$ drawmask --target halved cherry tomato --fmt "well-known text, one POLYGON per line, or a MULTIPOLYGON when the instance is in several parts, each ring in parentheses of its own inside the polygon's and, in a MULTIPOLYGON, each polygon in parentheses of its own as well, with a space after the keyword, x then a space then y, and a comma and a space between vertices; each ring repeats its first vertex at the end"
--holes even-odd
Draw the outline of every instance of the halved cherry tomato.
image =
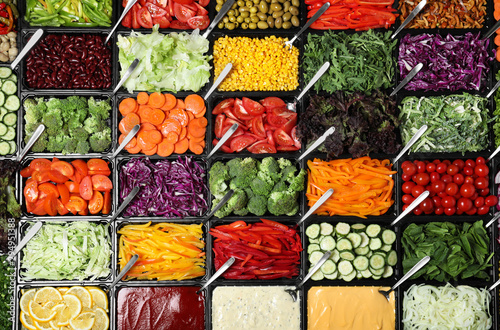
POLYGON ((88 208, 89 206, 89 212, 92 214, 96 214, 100 212, 103 209, 104 201, 103 195, 98 191, 95 191, 94 190, 92 199, 89 202, 88 208))
POLYGON ((144 27, 142 28, 147 28, 149 29, 153 27, 151 14, 150 13, 147 8, 148 7, 141 7, 143 8, 139 9, 136 15, 137 16, 137 20, 140 26, 144 27))
POLYGON ((68 203, 65 204, 65 206, 72 214, 76 215, 77 213, 82 211, 87 208, 87 202, 83 199, 81 197, 75 196, 71 196, 68 203))
MULTIPOLYGON (((210 21, 207 15, 198 16, 195 16, 188 19, 187 22, 188 26, 192 29, 198 29, 202 30, 206 29, 209 25, 210 21)), ((195 15, 197 14, 196 12, 195 15)))
POLYGON ((70 193, 68 188, 65 184, 59 183, 61 184, 57 184, 57 189, 59 193, 60 198, 63 204, 65 204, 69 201, 70 193))
POLYGON ((109 190, 104 192, 103 203, 102 213, 105 214, 109 214, 111 211, 111 195, 109 190))
POLYGON ((165 16, 154 18, 152 18, 153 25, 154 25, 158 24, 161 29, 165 29, 170 27, 170 22, 167 17, 166 14, 165 16))
POLYGON ((56 161, 51 164, 51 169, 59 172, 65 176, 68 177, 73 175, 74 173, 74 168, 70 163, 63 161, 56 161))
POLYGON ((49 176, 49 170, 45 170, 41 171, 33 171, 32 176, 33 179, 39 183, 47 182, 51 180, 51 179, 49 176))
POLYGON ((264 128, 263 120, 261 115, 257 115, 253 120, 252 118, 252 127, 251 131, 256 135, 265 138, 267 137, 266 132, 264 128))
POLYGON ((80 183, 79 192, 81 197, 86 200, 91 200, 93 196, 93 192, 92 181, 91 176, 85 176, 80 183))
MULTIPOLYGON (((88 166, 86 162, 82 160, 78 159, 71 162, 71 163, 77 172, 81 173, 83 176, 83 177, 87 175, 88 173, 88 166)), ((107 165, 104 161, 104 163, 107 168, 107 165)), ((90 159, 89 163, 91 161, 90 159)))
POLYGON ((255 138, 247 134, 243 134, 234 138, 231 142, 230 147, 234 152, 239 152, 243 150, 247 147, 254 143, 256 140, 255 138))
POLYGON ((48 175, 51 181, 55 182, 56 183, 63 183, 69 180, 68 177, 65 176, 58 171, 56 170, 50 170, 49 172, 48 170, 48 175))
POLYGON ((283 146, 293 146, 294 144, 294 142, 292 138, 282 129, 277 129, 274 133, 273 135, 275 139, 277 144, 283 146))
POLYGON ((37 171, 46 170, 50 170, 52 162, 50 160, 41 158, 39 159, 35 159, 31 161, 29 166, 32 170, 32 172, 37 171))
POLYGON ((38 185, 38 189, 40 193, 45 193, 43 194, 47 196, 49 195, 53 195, 57 198, 60 196, 59 191, 57 188, 57 186, 52 183, 48 182, 38 185))
POLYGON ((31 167, 29 166, 28 166, 24 168, 20 171, 20 175, 24 178, 28 178, 31 177, 32 171, 31 167))
POLYGON ((44 209, 48 215, 52 216, 56 216, 58 212, 57 211, 57 198, 53 195, 48 195, 44 200, 44 209))
POLYGON ((24 198, 25 196, 27 202, 34 203, 37 201, 39 193, 38 189, 38 185, 37 181, 33 180, 29 180, 29 182, 27 181, 25 186, 24 189, 24 198))
POLYGON ((56 200, 57 211, 59 215, 63 216, 69 213, 68 209, 64 206, 63 202, 59 199, 56 200))
POLYGON ((268 141, 264 141, 256 143, 255 144, 249 147, 248 146, 248 151, 252 153, 258 154, 269 153, 275 153, 277 152, 275 147, 267 142, 268 141))
POLYGON ((167 11, 164 9, 150 2, 147 2, 146 5, 145 5, 148 10, 152 19, 157 18, 164 17, 166 14, 167 16, 167 11))
POLYGON ((92 158, 94 159, 90 159, 87 163, 88 170, 109 170, 109 167, 106 161, 100 159, 92 158))
POLYGON ((197 9, 197 14, 195 15, 200 16, 208 16, 208 11, 203 7, 197 3, 196 2, 194 3, 198 10, 197 9))
POLYGON ((79 195, 79 183, 78 183, 71 181, 66 181, 64 184, 66 185, 70 193, 78 193, 79 195))
POLYGON ((217 138, 221 138, 223 134, 223 132, 222 131, 225 118, 226 118, 224 114, 218 114, 215 120, 214 129, 214 133, 217 138))
POLYGON ((113 188, 111 180, 106 176, 102 175, 94 175, 90 178, 92 179, 92 183, 93 189, 100 191, 105 191, 110 190, 113 188))
POLYGON ((174 2, 174 10, 175 16, 180 22, 187 23, 187 21, 191 18, 195 16, 196 12, 196 10, 194 11, 185 6, 180 4, 176 2, 174 2))
POLYGON ((218 103, 214 109, 212 110, 212 114, 217 115, 222 114, 226 108, 232 108, 234 105, 234 98, 228 98, 218 103))
POLYGON ((182 22, 178 20, 173 20, 170 25, 170 28, 175 29, 179 29, 184 30, 189 29, 189 27, 187 23, 182 22))
POLYGON ((270 110, 271 109, 278 107, 286 107, 286 104, 281 98, 277 97, 267 97, 259 102, 266 108, 270 110))
POLYGON ((252 100, 246 97, 242 97, 242 104, 247 113, 254 116, 258 115, 262 115, 265 111, 265 108, 258 102, 252 100))

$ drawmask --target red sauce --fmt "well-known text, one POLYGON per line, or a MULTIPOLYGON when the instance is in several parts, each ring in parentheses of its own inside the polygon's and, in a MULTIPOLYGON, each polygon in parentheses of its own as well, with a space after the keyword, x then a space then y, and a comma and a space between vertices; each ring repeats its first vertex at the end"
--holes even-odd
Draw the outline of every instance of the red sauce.
POLYGON ((150 330, 185 329, 194 330, 198 329, 203 330, 205 327, 205 316, 204 308, 205 300, 204 293, 196 294, 198 287, 139 287, 137 288, 123 288, 118 293, 118 329, 123 330, 150 330))

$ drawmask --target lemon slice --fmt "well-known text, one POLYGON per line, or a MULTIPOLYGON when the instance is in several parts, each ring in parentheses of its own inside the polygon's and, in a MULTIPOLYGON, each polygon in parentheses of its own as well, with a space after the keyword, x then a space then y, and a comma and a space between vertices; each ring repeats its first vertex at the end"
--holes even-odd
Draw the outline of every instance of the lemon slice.
POLYGON ((30 330, 37 330, 37 329, 30 315, 21 311, 20 320, 23 326, 26 328, 30 330))
POLYGON ((25 291, 22 296, 20 300, 20 305, 21 311, 28 315, 29 315, 29 311, 28 304, 29 306, 29 301, 33 300, 34 297, 36 292, 36 289, 30 289, 26 291, 25 291))
POLYGON ((84 307, 92 308, 92 297, 90 293, 86 288, 79 286, 74 286, 69 289, 65 294, 65 295, 70 294, 77 296, 80 300, 82 304, 83 308, 84 307))
POLYGON ((40 322, 34 321, 34 324, 37 329, 42 330, 53 330, 53 329, 50 324, 50 322, 40 322))
MULTIPOLYGON (((56 318, 52 320, 49 323, 52 329, 55 330, 59 330, 62 328, 57 325, 57 321, 56 318)), ((56 316, 57 318, 57 315, 56 316)))
POLYGON ((91 330, 95 322, 95 313, 91 312, 86 312, 81 314, 75 318, 70 320, 70 324, 73 329, 76 330, 91 330))
POLYGON ((93 287, 88 289, 92 297, 93 303, 93 307, 99 307, 106 311, 108 310, 108 298, 106 293, 101 289, 97 287, 93 287))
POLYGON ((95 311, 95 321, 92 330, 108 330, 109 328, 109 322, 110 324, 109 318, 105 310, 99 307, 97 307, 95 311))
POLYGON ((48 301, 47 303, 43 304, 43 307, 48 309, 52 309, 55 305, 56 307, 56 303, 52 301, 48 301))
POLYGON ((52 287, 45 287, 43 288, 38 290, 35 295, 33 299, 35 302, 43 306, 44 305, 48 302, 51 301, 55 303, 59 303, 63 300, 62 296, 58 290, 52 287))
POLYGON ((39 304, 34 301, 30 301, 29 304, 29 313, 31 317, 32 317, 34 321, 43 322, 48 322, 53 319, 56 315, 56 312, 48 308, 46 308, 39 304))
POLYGON ((81 301, 75 295, 67 294, 63 296, 64 300, 62 304, 56 305, 52 310, 56 312, 55 321, 55 325, 59 327, 69 325, 70 320, 76 317, 81 313, 82 307, 81 301))
POLYGON ((60 295, 64 295, 67 291, 68 289, 69 291, 69 287, 58 287, 57 290, 62 294, 60 295))

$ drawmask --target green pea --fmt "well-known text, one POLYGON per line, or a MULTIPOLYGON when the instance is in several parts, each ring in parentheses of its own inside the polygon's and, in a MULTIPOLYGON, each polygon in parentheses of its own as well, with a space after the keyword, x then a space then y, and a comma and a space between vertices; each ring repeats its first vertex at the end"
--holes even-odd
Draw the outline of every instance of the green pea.
POLYGON ((287 22, 283 22, 283 23, 282 25, 283 29, 290 29, 292 27, 292 23, 288 21, 287 22))
POLYGON ((276 11, 272 13, 272 17, 275 18, 282 17, 284 13, 285 12, 281 11, 276 12, 276 11))
POLYGON ((296 16, 292 16, 291 22, 293 26, 297 27, 300 26, 300 21, 298 17, 296 16))
POLYGON ((261 1, 259 5, 259 10, 263 13, 267 13, 268 9, 269 9, 268 5, 265 1, 261 1))
POLYGON ((282 17, 283 17, 283 19, 285 22, 290 20, 292 16, 290 12, 286 12, 282 17))
POLYGON ((222 21, 218 23, 218 27, 219 29, 223 29, 225 25, 224 26, 224 21, 223 23, 222 21))
POLYGON ((249 24, 249 28, 252 29, 256 29, 257 28, 257 24, 252 22, 252 23, 249 24))
POLYGON ((275 27, 278 29, 282 27, 282 23, 283 23, 282 17, 277 17, 274 22, 275 27))
POLYGON ((300 5, 300 1, 298 0, 292 0, 292 5, 298 8, 300 5))
POLYGON ((272 3, 270 7, 274 12, 278 12, 282 10, 282 8, 281 4, 277 3, 273 3, 273 5, 272 3))
POLYGON ((236 26, 235 25, 234 23, 227 23, 226 26, 226 28, 230 30, 234 30, 236 26))
POLYGON ((242 29, 246 29, 245 30, 249 28, 249 27, 248 23, 244 22, 241 24, 242 29))
POLYGON ((236 20, 237 20, 238 23, 240 23, 244 22, 244 18, 242 16, 238 16, 236 20))
POLYGON ((292 15, 297 16, 298 16, 299 12, 299 9, 297 7, 293 6, 292 5, 289 9, 289 11, 292 15))

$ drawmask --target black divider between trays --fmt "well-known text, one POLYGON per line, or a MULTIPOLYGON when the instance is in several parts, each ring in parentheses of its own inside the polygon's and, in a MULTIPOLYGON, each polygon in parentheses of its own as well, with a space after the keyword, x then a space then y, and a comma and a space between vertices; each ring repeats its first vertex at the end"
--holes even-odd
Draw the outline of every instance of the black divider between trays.
MULTIPOLYGON (((48 215, 42 216, 38 216, 27 212, 26 207, 26 203, 23 192, 26 182, 28 178, 24 178, 19 175, 19 188, 16 193, 18 194, 18 200, 21 206, 21 219, 26 220, 40 220, 63 219, 74 221, 99 220, 109 220, 114 213, 118 205, 114 198, 115 198, 115 190, 118 189, 118 183, 115 179, 113 174, 115 171, 116 165, 116 160, 108 158, 107 156, 97 157, 108 162, 109 167, 111 171, 111 175, 107 177, 113 182, 113 190, 111 191, 112 205, 111 211, 108 215, 103 215, 102 212, 96 215, 89 214, 85 216, 79 215, 73 215, 69 212, 68 215, 62 216, 58 215, 54 217, 48 215)), ((70 162, 77 159, 80 159, 86 162, 91 159, 96 157, 89 156, 67 155, 57 155, 57 158, 62 161, 70 162)), ((52 160, 53 154, 47 155, 37 155, 35 157, 29 156, 25 157, 20 166, 21 169, 27 167, 33 159, 45 158, 51 160, 52 160)))
MULTIPOLYGON (((97 286, 101 289, 107 294, 108 298, 108 311, 107 313, 109 317, 110 323, 109 329, 116 329, 116 325, 114 322, 113 312, 115 309, 115 300, 113 297, 116 287, 110 289, 109 284, 96 283, 90 284, 84 284, 83 286, 81 282, 74 281, 72 282, 66 282, 53 285, 52 283, 48 285, 56 288, 61 287, 84 286, 97 286)), ((20 321, 21 308, 20 307, 20 300, 22 296, 22 290, 28 290, 33 288, 40 289, 46 286, 45 283, 29 284, 20 284, 18 283, 15 290, 15 306, 16 316, 13 322, 13 330, 20 330, 24 328, 20 321)))
MULTIPOLYGON (((74 282, 78 282, 81 285, 95 285, 95 283, 111 283, 115 278, 115 271, 116 266, 113 260, 116 232, 114 223, 109 223, 105 220, 91 220, 88 222, 101 225, 109 224, 108 231, 110 242, 112 255, 110 257, 110 262, 109 267, 110 273, 106 278, 101 277, 91 281, 89 277, 79 282, 77 279, 65 280, 51 280, 41 279, 27 280, 21 275, 21 271, 26 269, 21 267, 21 262, 24 256, 23 249, 18 253, 16 265, 16 276, 18 285, 29 285, 41 283, 54 286, 55 285, 74 282)), ((29 227, 29 223, 36 223, 36 221, 42 221, 44 225, 48 223, 53 224, 59 224, 61 225, 74 222, 74 219, 61 219, 39 220, 36 219, 32 221, 28 220, 22 220, 19 225, 18 240, 20 241, 25 235, 29 227)))

